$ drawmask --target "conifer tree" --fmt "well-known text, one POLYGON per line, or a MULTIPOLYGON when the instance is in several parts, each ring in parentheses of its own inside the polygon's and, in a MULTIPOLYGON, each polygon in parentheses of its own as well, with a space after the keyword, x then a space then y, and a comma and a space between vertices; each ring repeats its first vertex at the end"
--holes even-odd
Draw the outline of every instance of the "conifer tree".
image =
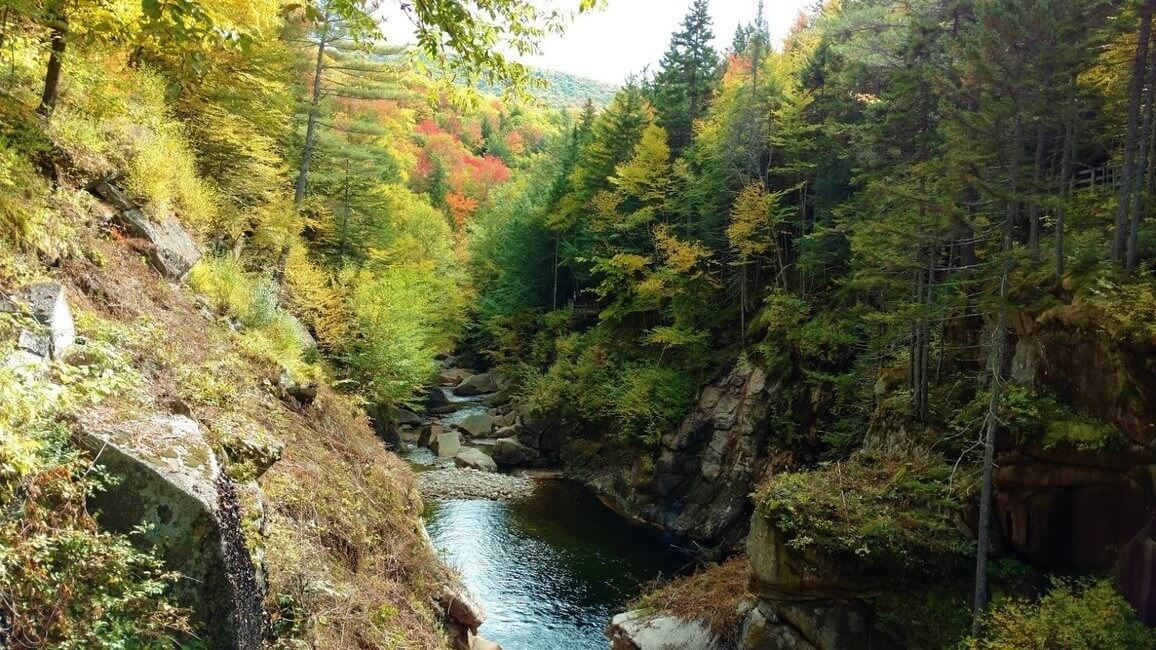
POLYGON ((664 55, 649 94, 658 111, 660 124, 668 131, 673 151, 679 152, 691 143, 694 122, 706 113, 718 81, 720 70, 719 58, 711 43, 714 37, 707 0, 694 0, 680 30, 673 35, 667 51, 664 55))

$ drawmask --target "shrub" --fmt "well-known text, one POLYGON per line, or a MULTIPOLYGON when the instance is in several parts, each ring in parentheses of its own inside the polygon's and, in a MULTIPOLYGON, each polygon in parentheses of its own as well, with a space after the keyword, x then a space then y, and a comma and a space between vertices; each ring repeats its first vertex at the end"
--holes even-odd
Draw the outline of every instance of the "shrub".
POLYGON ((750 566, 745 556, 739 556, 722 563, 703 568, 692 575, 675 579, 649 590, 629 606, 655 612, 669 613, 684 619, 702 621, 720 638, 729 641, 735 641, 740 630, 741 616, 740 604, 751 597, 748 587, 751 575, 750 566))
POLYGON ((1081 580, 1055 579, 1047 592, 1039 599, 1008 598, 994 602, 985 619, 985 636, 980 640, 969 638, 963 646, 972 650, 1050 650, 1060 648, 1067 650, 1127 650, 1155 647, 1156 633, 1139 621, 1131 607, 1107 579, 1087 579, 1081 580))
POLYGON ((973 552, 973 543, 960 532, 952 518, 961 500, 951 482, 952 467, 929 457, 884 458, 861 452, 844 461, 828 464, 814 471, 780 473, 771 478, 756 494, 757 511, 786 536, 787 546, 803 551, 816 551, 840 563, 870 571, 890 573, 897 585, 905 578, 944 574, 953 570, 973 552))

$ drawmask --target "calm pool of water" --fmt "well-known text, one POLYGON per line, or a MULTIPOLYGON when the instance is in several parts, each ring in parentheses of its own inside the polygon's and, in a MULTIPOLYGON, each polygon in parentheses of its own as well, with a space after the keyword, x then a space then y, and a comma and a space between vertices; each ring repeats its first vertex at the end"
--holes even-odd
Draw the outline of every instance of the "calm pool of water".
POLYGON ((479 632, 507 650, 604 650, 609 646, 602 633, 610 618, 638 593, 641 586, 657 577, 680 573, 688 567, 689 559, 656 531, 631 524, 603 505, 582 486, 564 481, 543 481, 532 498, 513 502, 449 500, 430 503, 426 516, 428 530, 441 556, 459 571, 470 590, 484 604, 489 615, 479 632))

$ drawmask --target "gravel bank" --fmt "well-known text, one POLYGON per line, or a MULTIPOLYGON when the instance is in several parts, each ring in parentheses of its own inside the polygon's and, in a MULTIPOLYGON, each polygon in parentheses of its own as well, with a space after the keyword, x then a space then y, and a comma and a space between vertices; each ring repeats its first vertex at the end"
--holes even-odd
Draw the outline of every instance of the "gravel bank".
POLYGON ((527 496, 533 492, 533 483, 531 479, 495 473, 490 473, 464 468, 456 468, 422 472, 418 474, 418 486, 423 499, 479 499, 502 500, 527 496))

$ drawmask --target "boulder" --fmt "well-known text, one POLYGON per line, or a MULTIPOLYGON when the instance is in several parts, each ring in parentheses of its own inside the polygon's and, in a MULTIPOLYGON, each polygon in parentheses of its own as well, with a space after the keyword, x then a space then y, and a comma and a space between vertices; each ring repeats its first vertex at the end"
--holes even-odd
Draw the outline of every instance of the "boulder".
POLYGON ((453 394, 460 396, 473 396, 497 392, 499 389, 497 382, 492 373, 484 373, 476 375, 470 376, 453 388, 453 394))
POLYGON ((238 422, 226 427, 214 428, 220 439, 219 448, 223 450, 228 461, 230 475, 235 477, 242 473, 246 479, 255 479, 261 476, 274 464, 281 459, 285 445, 255 423, 244 423, 238 422))
POLYGON ((455 582, 444 585, 440 593, 435 596, 434 600, 441 609, 443 621, 450 638, 450 647, 456 650, 489 650, 493 647, 480 644, 488 642, 477 635, 477 631, 486 618, 486 613, 482 606, 462 584, 455 582))
POLYGON ((470 414, 455 426, 469 437, 474 438, 486 436, 492 432, 494 427, 494 420, 492 416, 486 413, 470 414))
POLYGON ((110 179, 104 179, 94 184, 91 188, 96 195, 117 207, 120 212, 118 220, 128 232, 149 242, 148 256, 154 267, 167 279, 174 282, 181 282, 203 254, 189 233, 172 217, 153 219, 126 197, 122 191, 114 185, 110 179))
POLYGON ((461 435, 457 430, 452 431, 443 431, 435 436, 432 440, 430 448, 437 454, 439 458, 445 459, 454 458, 461 449, 462 442, 461 435))
POLYGON ((480 635, 472 635, 470 643, 470 650, 502 650, 502 647, 498 644, 491 641, 480 635))
POLYGON ((127 534, 143 524, 149 526, 141 536, 168 568, 189 577, 176 585, 173 593, 180 604, 191 609, 193 622, 209 647, 248 649, 261 647, 264 619, 263 594, 241 525, 240 509, 233 483, 222 472, 216 458, 196 422, 184 416, 155 415, 114 425, 83 424, 78 442, 93 455, 95 464, 119 481, 93 496, 90 503, 102 528, 127 534))
POLYGON ((498 439, 494 445, 491 452, 494 461, 500 465, 512 467, 524 467, 536 465, 541 459, 540 454, 535 450, 523 444, 513 437, 498 439))
POLYGON ((430 448, 433 442, 443 431, 443 427, 438 424, 431 424, 422 427, 419 433, 417 442, 418 446, 430 448))
POLYGON ((431 409, 436 409, 448 406, 453 405, 445 389, 439 387, 435 387, 431 389, 427 398, 427 406, 431 409))
POLYGON ((722 646, 719 640, 703 623, 664 615, 649 615, 641 611, 635 610, 616 615, 604 633, 610 641, 611 650, 720 650, 722 646))
POLYGON ((485 472, 497 472, 497 466, 494 460, 489 456, 483 452, 475 448, 462 448, 454 457, 455 466, 460 467, 474 469, 485 472))
POLYGON ((474 374, 470 371, 462 368, 445 368, 439 374, 437 380, 440 386, 454 387, 474 374))
POLYGON ((517 414, 511 411, 511 412, 494 416, 494 426, 496 429, 500 429, 513 426, 517 419, 517 414))
POLYGON ((420 426, 422 423, 422 418, 415 413, 407 409, 399 407, 395 409, 394 416, 397 424, 404 426, 420 426))
POLYGON ((510 395, 504 390, 499 390, 501 391, 488 395, 482 402, 484 406, 492 409, 496 409, 510 403, 511 399, 510 395))
POLYGON ((46 282, 30 285, 14 295, 11 301, 0 301, 0 311, 12 313, 26 311, 44 330, 20 330, 16 348, 41 360, 60 359, 77 342, 74 321, 66 299, 64 287, 57 282, 46 282))
POLYGON ((316 399, 319 387, 318 382, 312 379, 297 379, 286 369, 282 369, 275 385, 278 397, 285 401, 291 399, 303 406, 308 406, 316 399))

